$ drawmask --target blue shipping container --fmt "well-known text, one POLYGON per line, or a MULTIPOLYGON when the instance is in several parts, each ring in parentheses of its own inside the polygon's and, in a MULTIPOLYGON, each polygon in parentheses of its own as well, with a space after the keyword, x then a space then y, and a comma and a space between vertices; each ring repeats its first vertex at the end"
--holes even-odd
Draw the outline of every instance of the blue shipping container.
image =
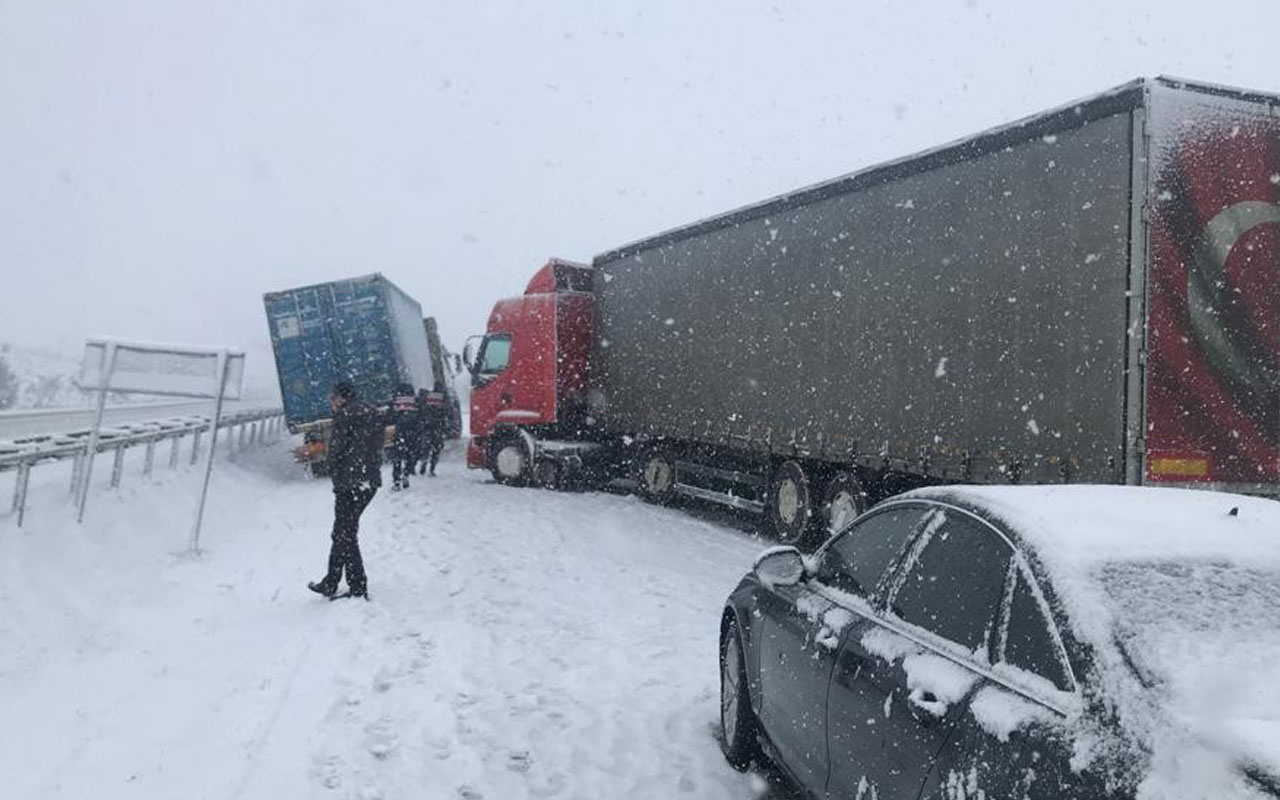
POLYGON ((416 388, 431 388, 434 380, 420 305, 379 273, 366 276, 264 294, 265 307, 287 421, 291 428, 331 417, 329 394, 334 385, 344 379, 353 383, 362 400, 379 405, 390 402, 396 383, 407 382, 416 388))

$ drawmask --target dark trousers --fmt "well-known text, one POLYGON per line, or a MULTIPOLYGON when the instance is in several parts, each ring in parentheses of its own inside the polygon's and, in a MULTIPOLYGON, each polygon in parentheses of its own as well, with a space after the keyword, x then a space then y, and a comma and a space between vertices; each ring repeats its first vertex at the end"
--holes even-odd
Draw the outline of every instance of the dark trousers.
POLYGON ((403 478, 406 484, 408 477, 412 472, 418 456, 416 449, 411 441, 406 439, 397 439, 393 454, 393 482, 398 486, 403 478))
POLYGON ((422 462, 420 472, 426 472, 428 465, 432 475, 435 474, 436 467, 444 445, 443 440, 439 438, 433 438, 429 437, 423 441, 422 451, 418 457, 422 462))
POLYGON ((345 570, 348 589, 355 594, 364 594, 368 589, 357 537, 358 533, 359 518, 376 493, 376 488, 334 489, 335 512, 328 572, 324 583, 336 590, 345 570))

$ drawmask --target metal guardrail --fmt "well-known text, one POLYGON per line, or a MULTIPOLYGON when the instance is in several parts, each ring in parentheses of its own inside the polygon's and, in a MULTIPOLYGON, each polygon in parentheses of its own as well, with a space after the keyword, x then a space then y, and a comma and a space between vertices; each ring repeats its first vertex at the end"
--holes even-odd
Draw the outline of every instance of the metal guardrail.
MULTIPOLYGON (((90 431, 86 429, 62 434, 47 434, 0 442, 0 472, 16 471, 12 510, 17 512, 17 526, 23 526, 31 468, 43 464, 73 459, 70 495, 75 498, 85 475, 89 445, 90 431)), ((174 469, 179 463, 181 439, 193 436, 189 463, 196 464, 200 451, 201 438, 210 428, 210 418, 202 416, 188 416, 150 422, 115 425, 101 430, 96 453, 115 451, 110 486, 119 487, 122 478, 125 452, 131 448, 146 446, 143 476, 150 476, 153 470, 157 445, 170 440, 169 467, 174 469)), ((282 409, 273 408, 242 411, 221 416, 218 421, 218 429, 231 429, 226 438, 228 455, 255 444, 279 437, 285 429, 282 409)))

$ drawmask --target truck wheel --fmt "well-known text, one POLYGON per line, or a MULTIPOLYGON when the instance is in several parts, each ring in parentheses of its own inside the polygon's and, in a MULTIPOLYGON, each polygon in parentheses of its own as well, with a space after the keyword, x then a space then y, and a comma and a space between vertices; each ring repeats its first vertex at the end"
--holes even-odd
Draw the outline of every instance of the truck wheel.
POLYGON ((822 508, 827 535, 840 531, 868 508, 867 495, 862 485, 853 473, 841 472, 835 475, 826 488, 822 508))
POLYGON ((642 495, 651 502, 662 504, 668 504, 674 495, 675 477, 674 459, 668 454, 654 450, 643 457, 638 478, 642 495))
POLYGON ((769 515, 778 540, 785 544, 800 544, 812 527, 813 511, 809 481, 801 466, 796 461, 785 461, 774 473, 769 496, 769 515))
POLYGON ((490 470, 495 480, 500 483, 513 486, 521 486, 528 482, 530 468, 528 456, 522 442, 517 437, 505 438, 496 444, 490 452, 490 470))

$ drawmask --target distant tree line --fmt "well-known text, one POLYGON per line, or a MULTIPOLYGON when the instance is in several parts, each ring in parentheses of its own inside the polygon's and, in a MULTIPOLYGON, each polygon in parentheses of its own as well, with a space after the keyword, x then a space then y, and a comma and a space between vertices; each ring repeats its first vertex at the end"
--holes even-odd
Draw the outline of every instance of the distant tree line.
POLYGON ((19 394, 19 384, 17 376, 10 367, 6 359, 0 354, 0 410, 12 408, 16 404, 19 394))

